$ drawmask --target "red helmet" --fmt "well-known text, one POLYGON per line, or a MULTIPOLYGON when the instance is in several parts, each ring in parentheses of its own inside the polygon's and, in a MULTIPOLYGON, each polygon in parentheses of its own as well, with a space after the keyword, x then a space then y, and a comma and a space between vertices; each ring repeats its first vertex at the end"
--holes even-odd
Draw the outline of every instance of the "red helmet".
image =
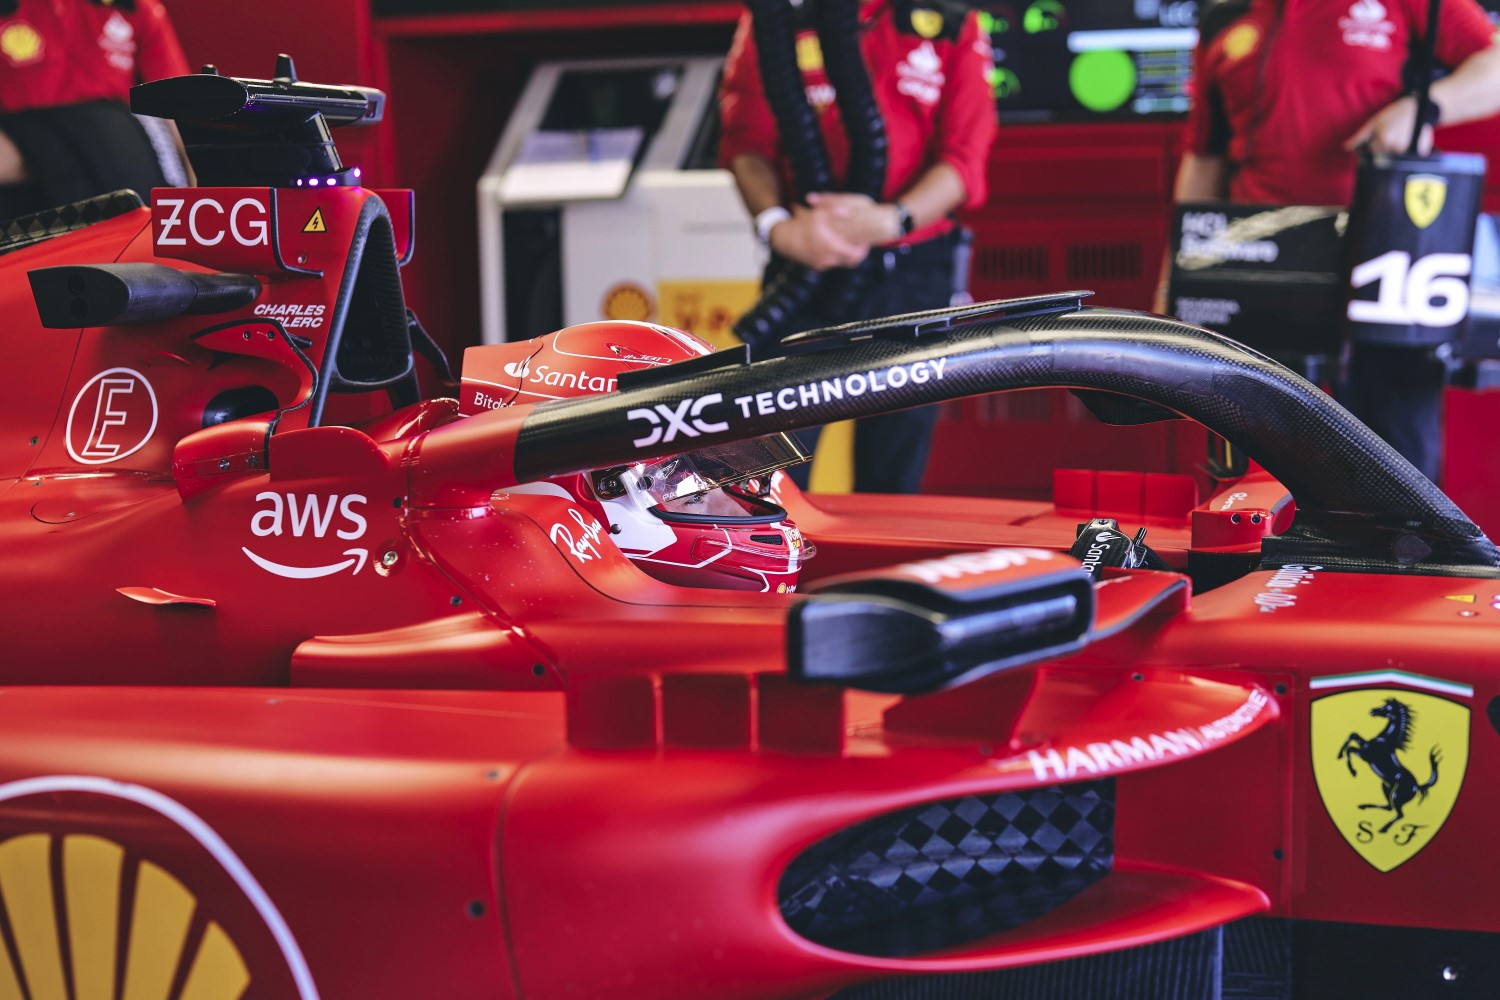
MULTIPOLYGON (((686 586, 782 592, 795 591, 801 565, 816 552, 770 495, 782 468, 808 459, 805 453, 786 434, 775 434, 512 488, 510 492, 558 493, 587 507, 606 524, 616 545, 644 571, 665 582, 686 586)), ((609 321, 573 326, 529 341, 469 348, 464 355, 460 408, 466 415, 504 406, 615 391, 619 372, 660 366, 712 353, 713 347, 691 334, 645 322, 609 321)))

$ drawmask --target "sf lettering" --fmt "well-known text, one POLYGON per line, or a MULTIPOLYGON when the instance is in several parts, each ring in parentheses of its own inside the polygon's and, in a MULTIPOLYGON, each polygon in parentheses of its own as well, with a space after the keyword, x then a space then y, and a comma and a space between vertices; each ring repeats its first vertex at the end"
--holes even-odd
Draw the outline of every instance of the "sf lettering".
MULTIPOLYGON (((1401 846, 1407 846, 1418 836, 1421 831, 1427 828, 1427 824, 1408 823, 1400 824, 1388 834, 1394 844, 1401 846)), ((1358 842, 1367 844, 1373 842, 1379 834, 1372 821, 1362 820, 1357 823, 1355 837, 1358 842)))
POLYGON ((1380 325, 1416 325, 1434 328, 1446 328, 1460 323, 1468 315, 1470 292, 1466 280, 1472 269, 1471 255, 1460 253, 1433 253, 1413 261, 1408 251, 1389 251, 1356 266, 1351 270, 1351 289, 1358 289, 1377 283, 1377 297, 1374 301, 1359 299, 1349 301, 1347 315, 1351 321, 1380 325))
POLYGON ((241 246, 250 247, 269 245, 269 210, 265 204, 254 198, 247 197, 239 200, 226 210, 223 204, 214 198, 200 198, 189 204, 184 198, 159 198, 157 204, 169 213, 161 220, 161 230, 157 242, 158 246, 187 246, 190 240, 194 245, 205 247, 218 246, 228 236, 241 246))

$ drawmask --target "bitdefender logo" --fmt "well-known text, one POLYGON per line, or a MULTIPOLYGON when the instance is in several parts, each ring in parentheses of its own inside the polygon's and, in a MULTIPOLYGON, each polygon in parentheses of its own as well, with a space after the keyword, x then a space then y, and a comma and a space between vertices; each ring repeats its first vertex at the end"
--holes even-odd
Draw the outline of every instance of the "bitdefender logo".
POLYGON ((729 430, 726 421, 710 422, 700 418, 703 411, 711 405, 724 403, 723 393, 713 393, 694 399, 686 399, 675 405, 657 403, 651 408, 637 408, 627 411, 626 420, 642 420, 653 427, 648 434, 632 441, 633 446, 644 447, 669 443, 679 437, 694 438, 706 433, 714 433, 729 430))

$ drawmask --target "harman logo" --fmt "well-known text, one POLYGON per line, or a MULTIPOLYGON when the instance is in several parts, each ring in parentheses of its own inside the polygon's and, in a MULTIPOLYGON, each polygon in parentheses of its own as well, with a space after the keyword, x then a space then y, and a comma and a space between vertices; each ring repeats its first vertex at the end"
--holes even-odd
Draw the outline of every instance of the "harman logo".
POLYGON ((1378 871, 1388 872, 1411 859, 1433 839, 1455 806, 1465 775, 1469 751, 1469 707, 1448 698, 1405 688, 1420 688, 1451 695, 1472 697, 1472 687, 1392 670, 1379 674, 1360 674, 1313 679, 1313 691, 1379 681, 1396 682, 1404 687, 1366 687, 1323 696, 1312 703, 1310 751, 1316 783, 1329 817, 1349 846, 1378 871))
POLYGON ((945 580, 957 580, 969 576, 980 575, 1023 566, 1028 563, 1052 560, 1056 556, 1052 551, 1027 548, 996 548, 980 552, 960 553, 936 559, 907 564, 899 569, 927 584, 937 584, 945 580))
POLYGON ((647 436, 634 439, 632 443, 637 447, 648 447, 658 444, 670 443, 679 436, 694 438, 706 433, 715 433, 728 430, 728 422, 710 422, 701 418, 701 414, 709 406, 723 403, 723 393, 713 393, 701 397, 686 399, 675 405, 665 404, 656 404, 651 408, 637 408, 627 411, 626 420, 644 420, 653 427, 647 436))

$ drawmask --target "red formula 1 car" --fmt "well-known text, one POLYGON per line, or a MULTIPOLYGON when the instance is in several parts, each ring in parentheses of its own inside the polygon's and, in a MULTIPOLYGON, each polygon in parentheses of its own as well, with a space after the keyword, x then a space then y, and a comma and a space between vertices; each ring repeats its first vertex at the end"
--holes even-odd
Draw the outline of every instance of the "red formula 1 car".
POLYGON ((397 264, 412 250, 409 194, 364 190, 327 141, 326 123, 378 117, 378 94, 297 83, 288 65, 270 82, 196 76, 143 87, 137 110, 179 119, 205 187, 102 199, 10 225, 0 263, 12 388, 0 401, 0 607, 0 998, 599 997, 1479 996, 1495 992, 1498 866, 1483 845, 1500 816, 1485 790, 1496 769, 1500 553, 1439 491, 1320 392, 1240 346, 1164 318, 1084 307, 1074 294, 821 330, 781 360, 704 353, 689 336, 646 325, 600 324, 468 355, 459 399, 423 398, 413 370, 428 341, 404 308, 397 264), (1072 386, 1111 420, 1197 418, 1265 466, 1197 507, 1173 479, 1099 473, 1060 474, 1058 505, 932 498, 803 497, 776 473, 799 454, 787 430, 970 394, 1034 386, 1072 386))

